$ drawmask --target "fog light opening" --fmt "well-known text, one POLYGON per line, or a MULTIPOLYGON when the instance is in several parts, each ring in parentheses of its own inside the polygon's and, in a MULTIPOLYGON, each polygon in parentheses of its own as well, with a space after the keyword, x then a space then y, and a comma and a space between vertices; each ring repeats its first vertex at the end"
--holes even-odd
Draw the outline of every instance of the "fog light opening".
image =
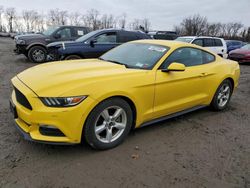
POLYGON ((48 136, 64 137, 66 136, 64 134, 61 130, 56 127, 52 125, 41 124, 40 126, 39 124, 39 131, 41 135, 48 136))

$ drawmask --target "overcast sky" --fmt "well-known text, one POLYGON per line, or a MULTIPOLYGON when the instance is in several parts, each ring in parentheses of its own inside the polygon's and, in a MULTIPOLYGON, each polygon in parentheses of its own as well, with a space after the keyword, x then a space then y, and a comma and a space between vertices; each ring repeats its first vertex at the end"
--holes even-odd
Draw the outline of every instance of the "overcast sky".
POLYGON ((246 26, 250 26, 250 0, 0 0, 0 5, 3 5, 5 8, 10 7, 15 7, 18 12, 25 9, 33 9, 45 12, 51 9, 57 8, 69 11, 70 12, 77 11, 83 13, 92 8, 97 9, 101 13, 113 14, 117 16, 121 15, 122 13, 126 13, 129 21, 133 20, 135 18, 139 19, 146 18, 150 20, 153 29, 164 30, 168 30, 172 29, 174 25, 178 25, 185 17, 195 14, 199 14, 207 17, 209 22, 226 22, 235 21, 243 23, 246 26))

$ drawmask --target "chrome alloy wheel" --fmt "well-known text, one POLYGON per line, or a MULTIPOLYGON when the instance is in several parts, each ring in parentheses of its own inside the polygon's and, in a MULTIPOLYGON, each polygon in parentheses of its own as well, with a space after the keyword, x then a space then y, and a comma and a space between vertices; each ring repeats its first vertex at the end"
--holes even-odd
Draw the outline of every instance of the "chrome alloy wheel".
POLYGON ((231 93, 230 86, 227 84, 223 84, 225 85, 222 85, 219 91, 219 93, 217 99, 218 104, 220 107, 224 107, 228 102, 230 98, 230 93, 231 95, 230 91, 231 93))
POLYGON ((112 106, 103 110, 100 114, 96 120, 95 125, 95 132, 96 138, 100 141, 104 143, 110 143, 118 139, 123 133, 126 127, 127 123, 127 115, 125 111, 125 110, 120 107, 116 106, 112 106))
POLYGON ((32 56, 34 59, 35 60, 38 62, 43 61, 45 57, 45 53, 41 50, 39 49, 37 49, 33 51, 32 56))

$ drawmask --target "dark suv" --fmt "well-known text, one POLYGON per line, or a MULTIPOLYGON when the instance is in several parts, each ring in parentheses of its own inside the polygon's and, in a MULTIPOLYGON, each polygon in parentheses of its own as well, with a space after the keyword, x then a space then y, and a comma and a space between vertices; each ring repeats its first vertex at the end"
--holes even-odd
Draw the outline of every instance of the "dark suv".
POLYGON ((87 27, 73 26, 55 26, 49 28, 45 31, 43 33, 33 34, 20 35, 15 37, 14 39, 16 44, 16 48, 14 51, 18 54, 24 54, 30 61, 38 63, 45 62, 47 59, 47 52, 46 45, 52 42, 59 41, 67 41, 71 40, 73 41, 89 32, 89 30, 87 27))
POLYGON ((63 60, 87 58, 96 58, 100 56, 109 50, 123 43, 135 40, 146 39, 151 39, 148 35, 142 32, 138 31, 130 31, 115 29, 105 29, 101 30, 93 31, 79 38, 75 41, 59 42, 50 43, 47 47, 51 60, 63 60))

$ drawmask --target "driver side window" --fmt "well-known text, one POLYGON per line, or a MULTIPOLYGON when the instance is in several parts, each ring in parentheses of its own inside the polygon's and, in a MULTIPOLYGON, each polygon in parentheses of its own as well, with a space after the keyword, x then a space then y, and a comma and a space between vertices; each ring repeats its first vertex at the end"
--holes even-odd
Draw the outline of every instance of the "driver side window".
MULTIPOLYGON (((206 52, 204 52, 201 50, 195 48, 183 47, 185 48, 180 48, 174 51, 164 62, 161 67, 163 69, 167 69, 167 68, 170 64, 174 62, 183 64, 187 67, 201 65, 205 63, 204 60, 204 56, 206 52)), ((213 61, 211 60, 211 58, 209 62, 213 61)), ((211 56, 214 58, 212 55, 211 56)))
POLYGON ((60 30, 55 34, 57 34, 61 36, 60 39, 70 39, 71 37, 71 29, 69 28, 64 28, 60 30))
POLYGON ((101 44, 105 43, 103 44, 108 43, 106 44, 111 43, 116 43, 117 39, 117 37, 116 33, 106 33, 102 34, 96 37, 96 42, 97 40, 96 44, 101 44))

